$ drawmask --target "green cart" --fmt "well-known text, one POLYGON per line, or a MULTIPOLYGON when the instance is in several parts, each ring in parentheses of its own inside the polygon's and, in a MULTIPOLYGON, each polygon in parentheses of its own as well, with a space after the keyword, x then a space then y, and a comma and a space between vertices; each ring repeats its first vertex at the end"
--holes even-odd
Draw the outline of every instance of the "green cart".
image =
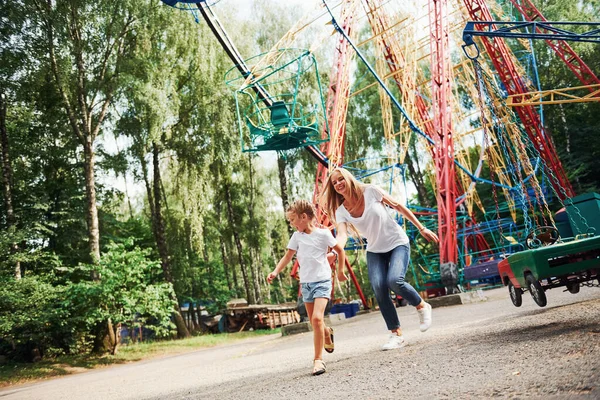
POLYGON ((574 294, 579 292, 581 283, 600 279, 600 235, 583 239, 527 250, 513 254, 499 263, 498 268, 502 281, 508 288, 512 302, 518 308, 522 303, 522 293, 526 290, 530 292, 535 302, 541 307, 546 306, 547 302, 545 291, 552 288, 565 286, 568 291, 574 294))

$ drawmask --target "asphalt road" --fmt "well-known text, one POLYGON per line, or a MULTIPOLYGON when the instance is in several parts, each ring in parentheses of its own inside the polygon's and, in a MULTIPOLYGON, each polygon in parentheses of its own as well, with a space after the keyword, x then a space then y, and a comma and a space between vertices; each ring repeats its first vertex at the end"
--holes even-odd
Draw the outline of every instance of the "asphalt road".
POLYGON ((479 399, 500 398, 523 399, 600 399, 600 288, 581 288, 580 294, 573 295, 558 288, 547 291, 548 307, 539 308, 526 292, 521 308, 512 306, 505 288, 484 292, 489 301, 434 309, 432 328, 424 334, 419 331, 417 314, 411 307, 397 308, 409 346, 402 349, 384 352, 378 349, 388 335, 379 311, 357 316, 335 327, 336 352, 324 355, 328 370, 326 374, 315 377, 310 375, 312 364, 312 332, 290 336, 270 335, 232 344, 175 356, 97 370, 47 381, 0 390, 0 400, 27 399, 61 400, 82 399, 280 399, 305 398, 338 399, 479 399))

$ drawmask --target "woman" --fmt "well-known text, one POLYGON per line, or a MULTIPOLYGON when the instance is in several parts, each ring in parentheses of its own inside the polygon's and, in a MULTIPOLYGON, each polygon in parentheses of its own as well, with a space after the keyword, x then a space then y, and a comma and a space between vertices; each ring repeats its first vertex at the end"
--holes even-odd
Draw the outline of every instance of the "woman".
POLYGON ((395 201, 376 186, 363 184, 357 181, 351 173, 342 168, 336 168, 329 176, 323 194, 329 216, 337 226, 337 241, 343 248, 347 240, 349 225, 367 240, 367 262, 369 278, 383 317, 391 334, 381 349, 386 350, 404 347, 405 343, 396 310, 390 296, 390 290, 403 297, 411 305, 416 307, 420 320, 420 329, 423 333, 430 327, 432 320, 431 306, 423 301, 415 289, 405 279, 410 255, 409 239, 402 228, 387 211, 386 206, 397 211, 410 221, 428 241, 439 242, 436 234, 423 226, 409 209, 395 201))

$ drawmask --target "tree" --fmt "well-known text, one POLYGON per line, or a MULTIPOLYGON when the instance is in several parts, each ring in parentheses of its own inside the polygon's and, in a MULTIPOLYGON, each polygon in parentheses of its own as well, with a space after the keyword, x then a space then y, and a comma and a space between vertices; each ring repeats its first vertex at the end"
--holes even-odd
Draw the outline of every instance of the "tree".
MULTIPOLYGON (((13 192, 12 188, 13 176, 9 147, 8 135, 6 127, 6 121, 7 103, 4 91, 0 86, 0 144, 2 160, 2 184, 4 197, 6 220, 6 227, 9 232, 15 230, 15 217, 13 205, 13 192)), ((21 269, 20 260, 16 259, 14 269, 14 276, 16 280, 21 280, 21 269)), ((18 252, 18 244, 15 242, 11 244, 11 252, 18 252)))
MULTIPOLYGON (((181 103, 181 94, 197 81, 193 77, 199 72, 194 60, 195 52, 189 42, 177 34, 183 31, 192 30, 191 22, 172 14, 170 9, 157 4, 148 6, 141 17, 136 33, 136 46, 129 59, 125 69, 127 84, 124 98, 126 110, 119 122, 120 134, 124 134, 132 138, 133 144, 130 150, 141 168, 141 175, 145 185, 156 247, 160 256, 164 279, 169 283, 176 284, 168 241, 165 233, 167 228, 164 208, 168 206, 162 178, 162 172, 166 166, 161 163, 162 154, 168 149, 168 141, 174 126, 181 122, 177 117, 181 103), (151 170, 147 163, 147 155, 151 160, 151 170)), ((190 335, 177 307, 173 313, 179 336, 185 337, 190 335)))
POLYGON ((172 285, 163 281, 159 276, 162 272, 160 262, 149 259, 150 249, 142 250, 133 246, 133 239, 120 244, 109 244, 106 252, 96 264, 81 264, 77 267, 65 269, 72 282, 66 288, 65 298, 73 317, 81 324, 91 328, 104 321, 109 320, 113 322, 111 336, 116 337, 111 342, 110 354, 116 354, 120 341, 120 330, 123 324, 132 329, 143 326, 153 330, 158 337, 170 336, 173 326, 170 319, 173 308, 177 306, 172 285), (102 276, 102 280, 80 279, 90 275, 102 276))
POLYGON ((51 67, 54 84, 60 96, 73 134, 83 147, 86 196, 86 216, 90 259, 94 262, 100 258, 100 240, 96 194, 95 167, 96 158, 94 147, 96 139, 100 132, 119 85, 120 75, 125 53, 132 44, 131 30, 135 20, 128 2, 117 1, 92 3, 75 0, 67 1, 33 0, 41 20, 40 27, 43 31, 44 49, 51 67))

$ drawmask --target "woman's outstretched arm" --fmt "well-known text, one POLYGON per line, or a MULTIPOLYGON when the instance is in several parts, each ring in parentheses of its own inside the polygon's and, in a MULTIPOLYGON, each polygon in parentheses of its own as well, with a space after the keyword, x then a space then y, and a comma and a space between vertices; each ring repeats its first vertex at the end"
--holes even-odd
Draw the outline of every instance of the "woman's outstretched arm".
POLYGON ((341 223, 337 224, 336 231, 336 239, 339 245, 343 248, 345 247, 348 237, 347 229, 347 225, 344 221, 344 223, 341 223))
POLYGON ((435 233, 424 226, 418 219, 410 209, 400 203, 395 201, 392 197, 384 193, 382 202, 400 213, 410 221, 419 231, 422 236, 429 241, 437 242, 439 241, 438 237, 435 233))

